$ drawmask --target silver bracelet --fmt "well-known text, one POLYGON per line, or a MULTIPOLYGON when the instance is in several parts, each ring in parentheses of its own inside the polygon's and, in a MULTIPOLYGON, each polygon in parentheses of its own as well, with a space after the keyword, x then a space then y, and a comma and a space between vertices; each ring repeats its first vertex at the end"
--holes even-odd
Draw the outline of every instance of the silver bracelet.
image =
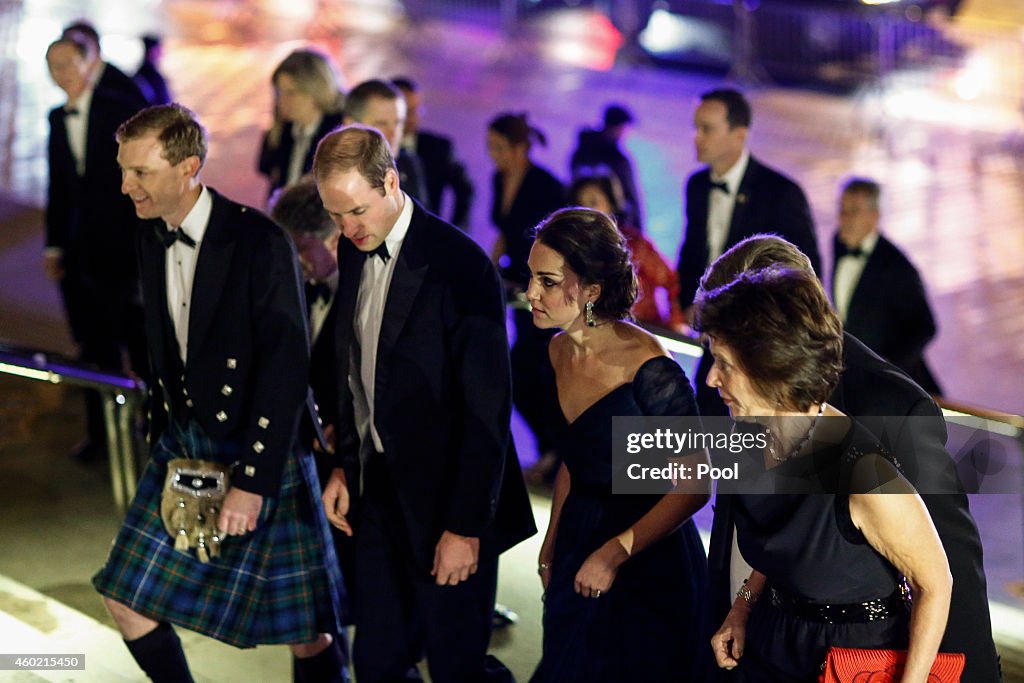
POLYGON ((755 593, 747 587, 748 580, 744 580, 742 585, 737 592, 737 597, 742 599, 749 607, 753 607, 756 604, 760 597, 760 593, 755 593))

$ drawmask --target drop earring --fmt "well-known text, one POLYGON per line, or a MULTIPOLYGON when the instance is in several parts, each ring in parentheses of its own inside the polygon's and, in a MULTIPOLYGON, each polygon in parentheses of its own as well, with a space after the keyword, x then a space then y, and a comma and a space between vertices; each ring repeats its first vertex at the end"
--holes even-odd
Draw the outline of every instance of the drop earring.
POLYGON ((588 327, 596 327, 596 321, 593 314, 593 310, 594 306, 592 301, 588 301, 585 306, 585 322, 588 327))

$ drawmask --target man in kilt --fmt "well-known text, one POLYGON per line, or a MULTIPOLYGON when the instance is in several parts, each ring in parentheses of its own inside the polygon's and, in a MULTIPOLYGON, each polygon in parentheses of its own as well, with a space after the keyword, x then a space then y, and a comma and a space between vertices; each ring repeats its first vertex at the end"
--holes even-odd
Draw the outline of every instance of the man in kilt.
POLYGON ((297 426, 307 398, 309 347, 295 248, 283 230, 257 211, 228 200, 201 184, 197 176, 208 151, 205 131, 189 109, 173 104, 147 108, 121 125, 117 132, 123 192, 130 197, 140 218, 152 220, 139 226, 138 242, 148 348, 156 386, 151 401, 151 459, 105 565, 93 579, 137 663, 153 681, 192 681, 173 623, 238 647, 287 642, 299 661, 299 676, 305 681, 348 681, 345 647, 328 634, 338 633, 345 593, 318 492, 314 460, 297 446, 297 426), (223 500, 212 539, 220 554, 208 557, 205 548, 179 550, 161 520, 161 500, 169 461, 180 457, 208 461, 230 467, 230 487, 223 500))

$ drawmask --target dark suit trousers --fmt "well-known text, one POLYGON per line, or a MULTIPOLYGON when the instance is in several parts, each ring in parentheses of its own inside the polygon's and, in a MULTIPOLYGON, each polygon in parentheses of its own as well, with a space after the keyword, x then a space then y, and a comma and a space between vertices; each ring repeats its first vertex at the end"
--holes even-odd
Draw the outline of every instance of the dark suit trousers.
POLYGON ((497 588, 497 555, 482 546, 476 574, 457 586, 435 586, 432 575, 416 564, 391 477, 383 456, 375 454, 366 465, 363 490, 355 522, 356 567, 354 667, 359 683, 389 683, 406 680, 406 674, 425 651, 432 680, 436 683, 476 683, 485 679, 486 653, 490 638, 493 606, 497 588))

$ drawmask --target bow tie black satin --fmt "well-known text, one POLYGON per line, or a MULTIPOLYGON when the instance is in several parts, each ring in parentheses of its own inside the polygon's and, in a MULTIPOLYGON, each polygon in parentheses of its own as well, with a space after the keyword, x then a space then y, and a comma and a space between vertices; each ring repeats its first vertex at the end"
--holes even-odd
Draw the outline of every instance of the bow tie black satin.
POLYGON ((64 108, 64 116, 69 117, 77 116, 81 113, 76 107, 64 108))
POLYGON ((365 252, 367 259, 371 258, 373 256, 379 256, 385 264, 391 257, 391 256, 387 248, 386 243, 382 242, 378 247, 373 250, 365 252))
POLYGON ((329 284, 319 282, 314 284, 309 282, 306 286, 307 302, 312 305, 320 301, 327 302, 331 299, 333 292, 329 284))
POLYGON ((196 244, 195 240, 181 229, 170 230, 158 225, 154 227, 155 231, 165 248, 169 248, 177 241, 181 241, 186 247, 195 248, 196 244))
POLYGON ((850 256, 858 258, 866 256, 867 254, 862 248, 858 247, 852 248, 848 247, 845 243, 838 239, 835 246, 835 256, 837 260, 846 256, 850 256))
POLYGON ((718 190, 722 191, 727 195, 731 194, 727 183, 723 181, 719 182, 711 181, 710 185, 712 190, 718 190))

